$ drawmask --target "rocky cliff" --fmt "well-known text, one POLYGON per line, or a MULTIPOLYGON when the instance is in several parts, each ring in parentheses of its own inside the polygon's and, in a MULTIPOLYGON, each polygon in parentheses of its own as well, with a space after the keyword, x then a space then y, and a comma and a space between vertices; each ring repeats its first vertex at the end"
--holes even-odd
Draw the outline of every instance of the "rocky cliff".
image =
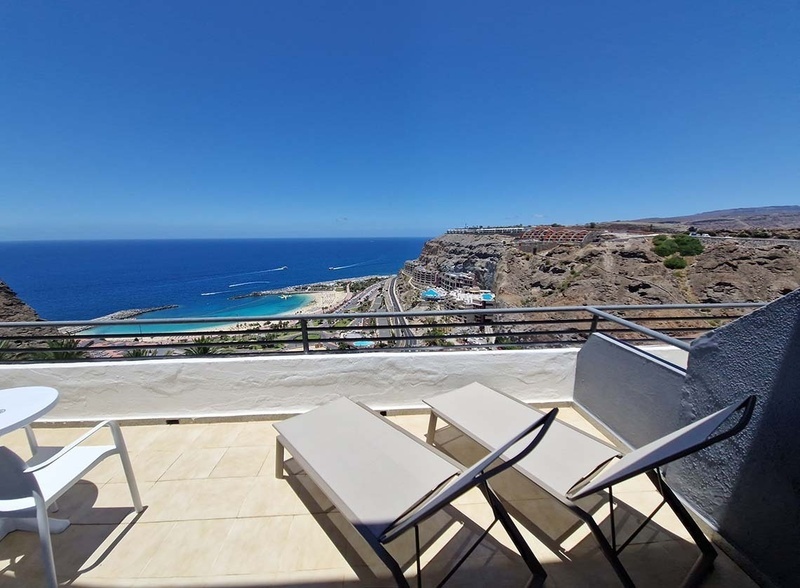
POLYGON ((700 255, 689 259, 688 268, 673 271, 664 266, 663 259, 653 252, 651 240, 643 237, 594 243, 583 247, 562 245, 540 253, 526 253, 516 247, 512 237, 489 235, 446 235, 427 242, 419 259, 424 266, 442 271, 475 271, 483 287, 493 290, 500 305, 505 307, 604 304, 640 304, 769 301, 800 287, 800 252, 779 243, 762 247, 743 247, 731 241, 708 245, 700 255))
MULTIPOLYGON (((29 322, 42 320, 35 311, 35 310, 22 301, 18 296, 7 284, 0 282, 0 322, 29 322)), ((0 330, 0 337, 35 335, 47 334, 40 329, 20 328, 13 329, 4 329, 0 330)), ((55 328, 47 331, 52 334, 56 333, 55 328)))

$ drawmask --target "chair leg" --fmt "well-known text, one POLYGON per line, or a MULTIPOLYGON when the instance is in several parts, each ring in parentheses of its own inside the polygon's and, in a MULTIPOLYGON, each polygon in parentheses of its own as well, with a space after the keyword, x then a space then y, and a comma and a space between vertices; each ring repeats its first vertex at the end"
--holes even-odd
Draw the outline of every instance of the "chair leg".
POLYGON ((131 495, 136 513, 143 511, 143 507, 134 474, 125 442, 118 424, 112 420, 109 424, 111 429, 113 438, 122 464, 131 495))
POLYGON ((50 529, 47 506, 42 497, 38 492, 34 492, 34 500, 36 504, 36 509, 37 521, 41 550, 42 562, 44 569, 46 584, 49 588, 57 588, 58 583, 56 573, 50 533, 50 529))
POLYGON ((434 441, 436 428, 437 424, 437 416, 435 412, 431 410, 427 432, 426 437, 427 444, 434 445, 434 441))
POLYGON ((484 482, 478 485, 480 489, 489 503, 497 519, 503 527, 520 554, 523 560, 531 572, 533 576, 529 586, 534 586, 538 587, 543 585, 547 575, 545 570, 524 539, 508 513, 497 496, 485 481, 484 482))
POLYGON ((695 586, 700 584, 707 574, 713 570, 714 561, 717 556, 717 552, 713 545, 708 539, 680 500, 656 471, 651 470, 646 473, 648 477, 677 517, 689 533, 699 549, 701 554, 684 580, 683 586, 695 586))
POLYGON ((627 588, 634 588, 635 584, 619 559, 618 555, 612 547, 592 516, 576 506, 568 506, 589 528, 599 545, 604 555, 611 565, 623 586, 627 588))
POLYGON ((276 438, 276 446, 275 469, 275 478, 279 479, 283 478, 285 454, 284 447, 279 438, 276 438))

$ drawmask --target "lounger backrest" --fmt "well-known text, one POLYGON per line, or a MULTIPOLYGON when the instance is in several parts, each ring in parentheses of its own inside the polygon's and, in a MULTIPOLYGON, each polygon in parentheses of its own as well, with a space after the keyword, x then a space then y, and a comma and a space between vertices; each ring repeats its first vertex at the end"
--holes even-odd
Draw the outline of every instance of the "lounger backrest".
POLYGON ((660 438, 629 453, 586 483, 578 483, 566 494, 570 499, 575 500, 586 496, 695 452, 736 434, 746 426, 750 419, 755 405, 755 396, 751 396, 746 399, 692 423, 672 433, 660 438), (712 435, 735 413, 742 410, 738 422, 732 427, 716 435, 712 435))
POLYGON ((481 483, 511 467, 531 452, 544 436, 558 413, 559 409, 555 408, 538 418, 530 425, 456 477, 392 524, 379 540, 387 543, 412 527, 420 523, 460 496, 481 483), (506 457, 503 462, 489 469, 504 453, 518 443, 522 445, 517 454, 510 458, 506 457), (525 443, 524 439, 534 433, 538 429, 537 433, 530 442, 525 443))

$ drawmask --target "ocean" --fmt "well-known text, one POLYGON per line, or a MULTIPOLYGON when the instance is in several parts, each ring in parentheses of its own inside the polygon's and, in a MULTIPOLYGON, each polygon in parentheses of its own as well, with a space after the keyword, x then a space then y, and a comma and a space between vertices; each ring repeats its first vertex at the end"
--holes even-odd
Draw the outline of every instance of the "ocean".
POLYGON ((162 240, 0 242, 0 280, 5 282, 45 320, 88 320, 123 310, 178 305, 171 309, 141 315, 137 318, 194 317, 232 317, 270 315, 290 311, 303 305, 300 296, 283 299, 278 296, 231 299, 251 292, 362 276, 396 274, 406 260, 418 258, 426 239, 420 238, 321 239, 162 240))

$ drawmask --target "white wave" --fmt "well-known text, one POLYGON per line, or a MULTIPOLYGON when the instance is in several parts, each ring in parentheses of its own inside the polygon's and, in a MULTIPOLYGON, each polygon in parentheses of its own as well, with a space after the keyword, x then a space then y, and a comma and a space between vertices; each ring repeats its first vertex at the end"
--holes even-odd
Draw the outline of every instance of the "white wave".
POLYGON ((346 269, 354 267, 369 265, 377 262, 381 260, 371 260, 348 265, 338 266, 332 266, 327 269, 334 271, 337 270, 346 269))
POLYGON ((216 295, 224 293, 220 291, 221 292, 211 292, 201 293, 201 296, 209 296, 216 295))
POLYGON ((251 281, 247 282, 231 284, 227 287, 231 288, 247 285, 256 284, 262 284, 271 283, 268 281, 251 281))

